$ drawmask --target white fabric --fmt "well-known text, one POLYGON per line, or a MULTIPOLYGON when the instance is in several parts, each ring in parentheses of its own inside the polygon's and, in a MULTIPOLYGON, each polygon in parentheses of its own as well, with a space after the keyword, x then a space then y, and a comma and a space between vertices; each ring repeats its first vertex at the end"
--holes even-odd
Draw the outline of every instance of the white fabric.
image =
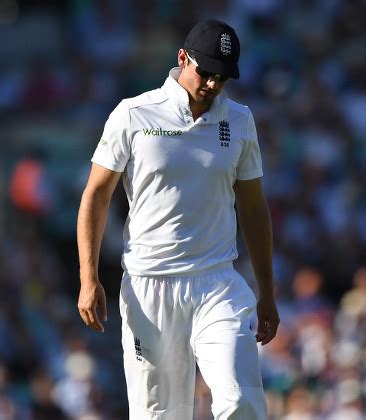
POLYGON ((129 214, 124 230, 124 252, 122 258, 122 267, 133 275, 177 275, 202 270, 237 258, 236 239, 236 221, 233 186, 237 179, 246 180, 262 176, 261 159, 253 117, 248 108, 229 100, 224 92, 217 96, 209 110, 194 122, 190 111, 187 91, 176 82, 180 69, 173 69, 162 88, 151 91, 134 98, 123 100, 110 115, 92 161, 113 171, 124 172, 123 180, 130 206, 129 214))
POLYGON ((266 407, 259 366, 256 339, 249 326, 248 315, 256 308, 256 299, 244 279, 231 267, 224 267, 219 270, 210 270, 198 276, 174 277, 148 277, 134 276, 124 273, 121 286, 120 305, 122 320, 122 341, 124 352, 124 363, 130 409, 130 420, 192 420, 193 412, 196 360, 205 381, 211 390, 213 401, 212 410, 216 420, 264 420, 266 416, 266 407))

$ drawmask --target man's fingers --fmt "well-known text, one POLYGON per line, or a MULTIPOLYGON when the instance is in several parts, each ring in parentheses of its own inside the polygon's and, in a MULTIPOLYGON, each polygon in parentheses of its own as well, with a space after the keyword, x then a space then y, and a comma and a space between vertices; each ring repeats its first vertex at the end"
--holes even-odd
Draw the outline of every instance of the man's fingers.
POLYGON ((100 321, 98 317, 95 309, 92 309, 88 310, 81 310, 79 311, 82 318, 86 325, 87 325, 97 331, 104 332, 104 328, 100 321))
POLYGON ((257 331, 256 338, 258 342, 263 340, 263 339, 267 333, 268 329, 268 324, 265 322, 261 322, 261 320, 259 320, 257 331))
POLYGON ((80 315, 86 325, 90 327, 99 332, 104 332, 104 328, 100 320, 106 321, 107 317, 106 300, 105 293, 103 288, 99 283, 97 286, 88 284, 84 287, 82 286, 80 291, 78 304, 79 310, 80 315))
POLYGON ((79 309, 79 313, 81 317, 85 324, 89 326, 91 324, 89 316, 87 311, 83 310, 84 309, 79 309))
POLYGON ((262 345, 265 345, 269 343, 276 335, 277 330, 279 322, 275 321, 272 326, 272 324, 268 322, 265 323, 265 327, 262 329, 258 328, 258 332, 256 336, 257 342, 261 342, 262 345))
POLYGON ((92 310, 89 311, 89 315, 91 322, 91 326, 97 331, 99 331, 104 332, 104 328, 99 319, 96 310, 95 306, 92 310))
POLYGON ((258 326, 258 332, 256 336, 257 342, 261 342, 263 346, 268 343, 275 337, 280 320, 275 303, 273 299, 260 299, 257 304, 258 326))
POLYGON ((257 342, 262 342, 268 335, 268 331, 264 331, 258 330, 258 333, 256 335, 257 342))
POLYGON ((268 343, 273 339, 276 334, 276 332, 271 329, 270 328, 262 338, 261 343, 262 345, 266 345, 268 343))
POLYGON ((100 316, 103 321, 107 321, 107 310, 106 299, 104 294, 102 294, 102 295, 99 302, 100 316))

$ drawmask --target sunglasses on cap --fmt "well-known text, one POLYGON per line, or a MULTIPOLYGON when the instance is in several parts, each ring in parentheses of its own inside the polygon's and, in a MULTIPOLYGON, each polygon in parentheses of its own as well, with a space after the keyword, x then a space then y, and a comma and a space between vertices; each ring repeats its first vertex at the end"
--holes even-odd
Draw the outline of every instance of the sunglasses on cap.
POLYGON ((192 62, 196 66, 195 70, 198 75, 203 79, 216 79, 219 83, 223 83, 227 81, 229 77, 224 76, 205 71, 206 70, 201 69, 196 61, 191 57, 190 56, 187 51, 185 51, 188 58, 190 62, 192 62))

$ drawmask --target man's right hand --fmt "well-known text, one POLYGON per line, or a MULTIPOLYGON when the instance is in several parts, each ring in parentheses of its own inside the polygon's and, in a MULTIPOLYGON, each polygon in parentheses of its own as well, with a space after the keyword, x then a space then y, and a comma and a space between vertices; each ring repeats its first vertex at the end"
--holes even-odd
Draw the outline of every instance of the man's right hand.
POLYGON ((78 307, 80 315, 86 325, 90 327, 99 332, 104 332, 104 328, 100 320, 100 319, 107 322, 107 317, 106 298, 104 289, 100 282, 83 282, 81 286, 80 291, 78 303, 78 307), (98 314, 99 313, 100 318, 99 320, 98 314))

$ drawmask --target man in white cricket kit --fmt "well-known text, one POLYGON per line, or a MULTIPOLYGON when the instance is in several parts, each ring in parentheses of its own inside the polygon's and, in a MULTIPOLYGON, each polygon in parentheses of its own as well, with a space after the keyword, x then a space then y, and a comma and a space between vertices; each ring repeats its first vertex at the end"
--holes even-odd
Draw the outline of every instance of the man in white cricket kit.
POLYGON ((272 232, 269 212, 261 187, 261 160, 254 120, 248 108, 227 98, 223 88, 229 78, 238 79, 239 40, 234 30, 223 22, 211 20, 196 24, 185 39, 184 48, 178 50, 178 67, 171 70, 163 86, 133 98, 122 100, 109 117, 93 157, 89 179, 81 200, 78 221, 78 238, 81 286, 78 307, 84 323, 98 331, 104 331, 102 323, 107 318, 105 293, 98 276, 99 253, 111 196, 121 176, 129 202, 129 212, 124 231, 124 248, 122 258, 123 275, 120 296, 120 309, 122 317, 122 341, 131 419, 191 420, 193 413, 196 361, 212 394, 212 411, 216 419, 266 419, 266 407, 258 360, 257 342, 265 345, 275 336, 279 322, 274 296, 272 273, 272 232), (233 268, 232 261, 237 258, 236 240, 237 226, 236 214, 248 248, 258 284, 258 302, 243 278, 233 268), (258 317, 258 330, 256 336, 251 330, 247 316, 256 308, 258 317))

